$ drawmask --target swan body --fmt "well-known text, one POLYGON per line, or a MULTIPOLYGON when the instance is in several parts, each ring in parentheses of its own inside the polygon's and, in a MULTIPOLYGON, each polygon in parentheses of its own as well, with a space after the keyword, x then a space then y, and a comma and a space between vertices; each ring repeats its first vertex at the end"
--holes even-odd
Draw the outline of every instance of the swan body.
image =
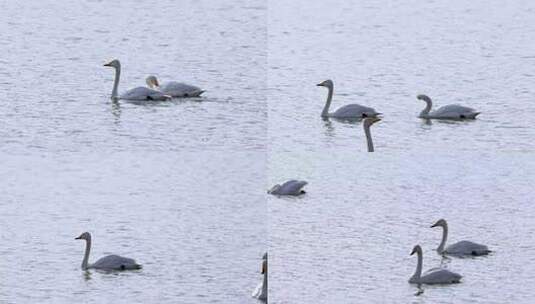
POLYGON ((368 151, 369 152, 374 152, 374 148, 370 130, 371 125, 381 120, 381 119, 377 117, 374 117, 370 118, 366 118, 363 123, 363 126, 367 141, 368 151))
POLYGON ((158 90, 164 94, 174 97, 198 97, 205 92, 198 87, 191 85, 183 83, 173 81, 161 84, 161 85, 156 77, 151 75, 146 78, 146 82, 149 88, 158 90))
POLYGON ((436 110, 431 111, 432 105, 432 100, 428 96, 424 95, 418 95, 416 99, 423 100, 426 104, 426 109, 422 110, 419 116, 420 118, 431 119, 475 119, 480 113, 471 108, 459 105, 449 105, 443 106, 436 110))
POLYGON ((266 252, 263 257, 261 274, 263 274, 263 280, 256 288, 252 295, 255 299, 256 298, 261 301, 266 302, 267 302, 268 294, 268 269, 267 252, 266 252))
POLYGON ((469 241, 461 241, 453 244, 446 247, 446 243, 448 235, 448 226, 446 220, 441 219, 431 226, 431 228, 436 227, 442 227, 443 231, 442 240, 438 248, 436 249, 439 254, 443 254, 457 256, 477 256, 486 255, 491 252, 487 246, 469 241))
POLYGON ((306 193, 302 188, 306 185, 309 184, 305 181, 293 180, 289 180, 282 184, 283 185, 278 184, 272 187, 268 192, 270 194, 276 195, 280 195, 297 196, 306 193))
POLYGON ((95 269, 111 271, 112 270, 129 270, 140 269, 141 265, 137 264, 134 259, 123 257, 116 255, 109 255, 101 258, 94 263, 90 264, 88 262, 91 246, 91 234, 88 232, 83 232, 80 236, 74 239, 82 239, 86 241, 86 248, 84 258, 82 262, 81 268, 84 270, 91 269, 95 269))
POLYGON ((423 255, 421 247, 418 245, 416 245, 410 255, 412 255, 416 253, 418 257, 418 261, 416 270, 413 276, 409 279, 409 283, 416 284, 448 284, 459 283, 462 277, 461 275, 442 268, 434 268, 429 270, 422 275, 423 259, 423 255))
POLYGON ((370 117, 375 117, 380 114, 374 109, 370 107, 364 106, 357 104, 353 104, 345 105, 333 112, 329 113, 329 109, 332 101, 334 86, 332 80, 326 80, 316 85, 319 86, 327 87, 328 91, 328 96, 323 110, 321 116, 325 118, 328 117, 343 119, 356 119, 370 117))
POLYGON ((115 59, 108 63, 103 66, 113 67, 115 70, 115 75, 114 84, 111 96, 111 100, 117 100, 121 99, 126 100, 147 101, 159 101, 168 100, 172 97, 159 91, 144 87, 137 87, 126 91, 119 95, 118 92, 118 87, 120 79, 121 69, 121 65, 119 60, 115 59))

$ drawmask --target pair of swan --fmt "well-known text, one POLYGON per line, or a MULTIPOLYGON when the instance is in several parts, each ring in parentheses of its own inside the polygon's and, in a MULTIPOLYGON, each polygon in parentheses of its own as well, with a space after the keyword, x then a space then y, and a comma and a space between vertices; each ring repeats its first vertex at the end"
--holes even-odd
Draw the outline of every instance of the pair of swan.
POLYGON ((144 87, 137 87, 126 91, 119 95, 118 90, 121 72, 121 64, 119 60, 115 59, 103 65, 111 68, 112 66, 115 70, 114 86, 112 90, 111 99, 114 100, 124 99, 122 100, 151 101, 162 101, 171 99, 173 97, 197 97, 201 95, 205 91, 203 91, 197 87, 177 82, 171 82, 163 84, 161 87, 156 77, 152 76, 147 77, 146 81, 150 88, 144 87))
POLYGON ((84 257, 81 266, 82 270, 95 269, 108 271, 121 270, 131 270, 140 269, 143 267, 141 265, 136 263, 134 259, 123 257, 116 255, 109 255, 101 258, 95 262, 90 264, 88 261, 91 248, 91 234, 88 232, 84 232, 79 236, 74 239, 81 240, 86 240, 86 245, 84 257))
MULTIPOLYGON (((409 280, 410 283, 421 284, 446 284, 459 283, 462 277, 459 273, 452 272, 446 269, 438 268, 432 268, 422 275, 423 259, 423 255, 421 245, 416 245, 410 255, 417 254, 418 256, 418 261, 415 273, 409 280)), ((440 255, 450 255, 459 257, 464 256, 477 256, 486 255, 491 252, 487 246, 468 241, 461 241, 446 247, 446 243, 448 234, 448 226, 446 220, 440 219, 430 227, 442 227, 443 229, 442 241, 436 250, 440 255)))
POLYGON ((267 251, 263 256, 262 260, 262 264, 261 273, 263 276, 263 281, 259 284, 255 290, 252 295, 255 298, 259 299, 260 301, 267 302, 268 294, 268 258, 267 251))
MULTIPOLYGON (((332 101, 334 85, 332 80, 326 80, 316 85, 328 88, 328 93, 326 102, 320 117, 326 118, 331 117, 341 119, 356 119, 370 117, 376 117, 381 114, 376 111, 375 109, 357 104, 352 104, 346 105, 338 109, 334 112, 329 113, 329 109, 332 101)), ((480 113, 471 108, 459 105, 448 105, 441 107, 435 111, 431 111, 432 107, 432 101, 427 95, 418 95, 416 99, 423 100, 426 104, 426 106, 419 115, 420 118, 429 119, 453 119, 457 120, 462 119, 475 119, 480 113)))

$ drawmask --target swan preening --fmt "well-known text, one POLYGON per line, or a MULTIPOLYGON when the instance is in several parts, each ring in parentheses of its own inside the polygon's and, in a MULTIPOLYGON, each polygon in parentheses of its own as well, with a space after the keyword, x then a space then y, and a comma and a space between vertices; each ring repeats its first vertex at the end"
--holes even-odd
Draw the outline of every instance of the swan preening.
POLYGON ((309 184, 305 181, 293 180, 289 180, 282 184, 283 185, 277 184, 271 188, 268 192, 270 194, 276 195, 280 195, 297 196, 305 193, 305 191, 301 189, 306 185, 309 184))
POLYGON ((125 100, 134 100, 141 101, 146 100, 155 101, 168 100, 172 97, 159 91, 144 87, 137 87, 126 91, 119 95, 118 92, 119 80, 120 82, 121 67, 120 60, 114 59, 108 63, 103 66, 113 67, 115 70, 115 75, 114 84, 111 96, 111 99, 116 100, 122 99, 125 100))
POLYGON ((371 125, 381 120, 380 118, 376 117, 372 117, 370 118, 366 118, 363 123, 363 126, 367 142, 368 150, 368 152, 374 152, 374 148, 370 130, 371 125))
POLYGON ((418 260, 416 270, 412 277, 409 279, 409 283, 418 284, 446 284, 459 283, 462 277, 461 275, 442 268, 434 268, 429 270, 422 275, 423 260, 423 256, 422 249, 420 245, 416 245, 412 250, 411 255, 417 254, 418 260))
POLYGON ((84 257, 81 266, 82 270, 93 269, 97 269, 110 271, 115 270, 129 270, 140 269, 142 266, 136 263, 135 260, 115 255, 110 255, 103 257, 92 264, 88 263, 89 256, 91 247, 91 234, 88 232, 84 232, 79 236, 74 239, 81 239, 86 241, 86 247, 84 257))
POLYGON ((431 112, 432 104, 432 100, 426 95, 421 94, 417 96, 417 99, 422 100, 426 102, 426 106, 419 115, 420 118, 429 119, 475 119, 480 113, 471 108, 459 105, 449 105, 443 106, 438 109, 431 112))
POLYGON ((183 83, 173 81, 161 84, 161 86, 156 76, 151 75, 146 78, 146 82, 149 88, 158 90, 164 94, 174 97, 198 97, 205 92, 198 87, 191 85, 183 83))
POLYGON ((491 252, 487 246, 468 241, 461 241, 453 244, 446 247, 446 243, 448 235, 448 226, 446 220, 441 219, 431 226, 431 228, 436 227, 442 227, 443 229, 442 240, 438 248, 436 249, 439 254, 453 255, 456 256, 464 256, 468 255, 475 256, 486 255, 491 252))
POLYGON ((330 117, 342 119, 351 119, 371 117, 375 117, 380 114, 372 108, 364 106, 357 104, 351 104, 343 106, 335 111, 336 112, 329 113, 329 109, 332 101, 334 85, 332 80, 326 80, 316 85, 319 86, 328 87, 328 94, 326 102, 321 115, 323 118, 330 117))
POLYGON ((261 273, 263 276, 263 280, 257 287, 253 293, 252 296, 264 302, 267 302, 268 294, 268 258, 267 251, 263 256, 262 260, 262 264, 261 273))

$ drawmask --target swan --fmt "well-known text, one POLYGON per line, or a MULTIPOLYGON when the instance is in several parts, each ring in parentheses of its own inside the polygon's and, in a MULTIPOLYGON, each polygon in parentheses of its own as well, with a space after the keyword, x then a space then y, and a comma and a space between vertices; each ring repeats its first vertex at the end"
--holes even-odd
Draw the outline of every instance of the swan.
POLYGON ((115 70, 115 75, 114 84, 111 96, 111 100, 117 100, 121 99, 126 100, 153 100, 158 101, 167 100, 171 99, 171 96, 163 94, 162 92, 144 87, 138 87, 128 90, 120 95, 118 95, 118 87, 120 79, 121 69, 121 65, 119 60, 115 59, 103 65, 111 68, 112 66, 115 70))
POLYGON ((88 262, 91 246, 91 234, 88 232, 84 232, 79 236, 74 239, 81 240, 86 240, 86 247, 84 257, 81 266, 82 270, 93 269, 108 270, 128 270, 139 269, 143 267, 136 263, 134 259, 127 258, 116 255, 109 255, 101 258, 94 263, 90 264, 88 262))
POLYGON ((325 118, 330 117, 342 119, 360 118, 371 117, 375 117, 380 114, 375 109, 357 104, 350 104, 343 106, 335 111, 336 112, 328 113, 333 95, 333 91, 334 85, 332 80, 326 80, 316 85, 319 86, 328 87, 328 96, 325 105, 321 114, 321 117, 325 118))
POLYGON ((417 253, 418 257, 418 261, 415 273, 413 275, 409 280, 409 283, 416 284, 446 284, 459 283, 462 277, 461 275, 442 268, 434 268, 429 270, 422 275, 423 258, 422 249, 420 245, 416 245, 411 253, 411 256, 417 253))
POLYGON ((289 180, 282 184, 283 185, 277 184, 271 188, 268 192, 269 194, 278 195, 282 195, 297 196, 306 193, 302 188, 309 183, 305 181, 293 180, 289 180))
POLYGON ((158 80, 155 76, 151 75, 146 78, 146 82, 150 89, 155 89, 167 95, 174 97, 198 97, 205 92, 198 87, 191 85, 174 81, 165 83, 160 86, 160 84, 158 80))
POLYGON ((468 241, 461 241, 445 247, 448 235, 448 226, 446 220, 441 219, 431 226, 431 228, 438 227, 442 227, 443 231, 442 240, 439 246, 436 250, 439 254, 453 255, 456 256, 471 255, 475 256, 486 255, 491 252, 487 246, 468 241))
POLYGON ((363 126, 366 137, 368 149, 368 152, 374 152, 374 148, 370 130, 371 125, 379 121, 381 121, 381 119, 377 117, 372 117, 370 118, 366 118, 363 123, 363 126))
POLYGON ((263 255, 262 262, 262 266, 261 273, 263 276, 263 280, 257 287, 253 293, 252 296, 264 302, 267 302, 268 294, 268 269, 267 252, 263 255))
POLYGON ((419 116, 420 118, 429 119, 475 119, 480 113, 471 108, 453 104, 454 105, 449 105, 443 106, 436 110, 431 112, 432 104, 432 100, 427 96, 422 94, 417 96, 417 99, 422 100, 427 103, 425 109, 420 112, 419 116))

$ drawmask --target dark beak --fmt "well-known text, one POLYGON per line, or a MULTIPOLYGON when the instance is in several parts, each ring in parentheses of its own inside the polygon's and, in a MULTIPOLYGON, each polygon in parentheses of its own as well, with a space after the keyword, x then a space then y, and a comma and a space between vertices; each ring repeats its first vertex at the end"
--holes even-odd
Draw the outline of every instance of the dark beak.
POLYGON ((81 239, 81 237, 76 237, 75 240, 81 239))

